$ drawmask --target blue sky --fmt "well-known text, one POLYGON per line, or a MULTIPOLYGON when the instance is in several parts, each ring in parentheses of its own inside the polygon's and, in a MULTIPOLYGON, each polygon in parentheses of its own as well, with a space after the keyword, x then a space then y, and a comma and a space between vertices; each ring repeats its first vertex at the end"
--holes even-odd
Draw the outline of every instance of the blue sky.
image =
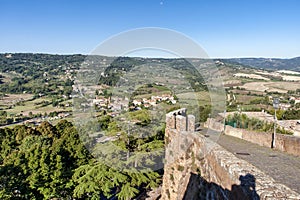
POLYGON ((126 1, 102 0, 20 0, 0 0, 0 22, 1 26, 0 33, 0 52, 36 52, 66 54, 81 53, 88 54, 100 43, 111 36, 130 29, 145 27, 159 27, 171 29, 181 32, 193 39, 204 48, 210 57, 276 57, 287 58, 300 56, 300 1, 296 0, 189 0, 130 0, 126 1))

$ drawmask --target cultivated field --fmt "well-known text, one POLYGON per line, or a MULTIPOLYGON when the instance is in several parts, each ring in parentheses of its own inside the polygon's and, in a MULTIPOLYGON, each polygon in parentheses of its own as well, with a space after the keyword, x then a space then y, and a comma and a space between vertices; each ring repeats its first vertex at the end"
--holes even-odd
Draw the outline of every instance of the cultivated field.
POLYGON ((300 76, 292 76, 284 75, 282 76, 283 80, 288 81, 300 81, 300 76))
POLYGON ((247 90, 252 91, 256 91, 263 92, 265 91, 272 92, 287 93, 289 89, 290 90, 295 90, 300 88, 300 83, 294 82, 249 82, 251 83, 246 83, 242 86, 241 87, 247 90))
POLYGON ((260 75, 254 74, 239 73, 237 73, 232 76, 237 77, 241 77, 253 79, 264 80, 266 80, 267 81, 271 79, 264 77, 260 75))
POLYGON ((204 104, 210 104, 210 97, 209 92, 202 91, 204 92, 190 92, 177 94, 178 99, 183 101, 190 100, 188 101, 194 100, 198 100, 198 101, 203 103, 204 104))
MULTIPOLYGON (((67 108, 64 109, 64 108, 53 107, 52 104, 46 105, 48 106, 42 106, 38 104, 40 104, 44 101, 52 102, 51 101, 51 99, 47 98, 41 98, 30 101, 25 101, 24 104, 20 105, 14 106, 10 109, 4 109, 7 111, 8 115, 16 115, 21 114, 25 116, 29 115, 29 112, 32 112, 32 114, 39 114, 39 113, 43 114, 46 112, 48 113, 56 111, 56 112, 63 111, 71 111, 72 109, 71 107, 67 108)), ((65 101, 64 103, 71 103, 71 100, 67 100, 69 101, 65 101)))
POLYGON ((287 70, 280 70, 276 72, 279 72, 277 73, 291 74, 296 75, 300 75, 300 73, 295 71, 287 70))
POLYGON ((7 94, 3 96, 0 100, 0 106, 3 106, 4 108, 12 105, 18 102, 22 101, 26 101, 32 99, 33 95, 31 94, 7 94))

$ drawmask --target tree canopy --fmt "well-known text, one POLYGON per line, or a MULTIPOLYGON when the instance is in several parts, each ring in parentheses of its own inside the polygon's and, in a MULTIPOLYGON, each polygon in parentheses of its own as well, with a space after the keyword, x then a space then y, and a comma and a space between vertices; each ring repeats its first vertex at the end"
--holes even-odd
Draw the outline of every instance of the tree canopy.
POLYGON ((121 171, 108 166, 100 162, 93 157, 83 144, 80 139, 77 131, 73 124, 64 119, 54 126, 48 122, 44 122, 36 128, 28 127, 24 125, 20 125, 10 129, 8 128, 0 129, 0 199, 84 199, 107 199, 111 197, 116 197, 119 199, 128 199, 132 198, 147 188, 156 187, 160 180, 160 176, 157 172, 146 170, 138 171, 134 169, 130 169, 121 171))

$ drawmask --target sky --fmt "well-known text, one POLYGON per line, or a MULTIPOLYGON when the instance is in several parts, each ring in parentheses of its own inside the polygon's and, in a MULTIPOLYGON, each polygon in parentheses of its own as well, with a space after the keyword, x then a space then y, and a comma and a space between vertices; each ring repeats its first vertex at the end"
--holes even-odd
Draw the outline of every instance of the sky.
POLYGON ((81 0, 0 0, 0 52, 4 53, 25 52, 61 54, 72 54, 77 53, 88 54, 102 42, 116 34, 133 29, 145 27, 159 27, 174 30, 187 36, 199 44, 211 58, 248 57, 290 58, 300 56, 300 0, 294 0, 163 0, 81 0))

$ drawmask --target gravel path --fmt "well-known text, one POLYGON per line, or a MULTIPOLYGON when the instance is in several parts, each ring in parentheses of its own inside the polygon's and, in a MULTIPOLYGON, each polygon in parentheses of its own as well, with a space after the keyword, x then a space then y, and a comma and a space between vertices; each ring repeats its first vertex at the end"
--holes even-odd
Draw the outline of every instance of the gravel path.
MULTIPOLYGON (((277 181, 289 187, 295 191, 300 193, 300 157, 293 156, 285 153, 273 150, 269 148, 260 146, 237 138, 225 135, 220 135, 217 141, 219 144, 239 158, 243 159, 252 164, 273 178, 277 181)), ((213 133, 211 133, 210 137, 214 138, 213 133)))

